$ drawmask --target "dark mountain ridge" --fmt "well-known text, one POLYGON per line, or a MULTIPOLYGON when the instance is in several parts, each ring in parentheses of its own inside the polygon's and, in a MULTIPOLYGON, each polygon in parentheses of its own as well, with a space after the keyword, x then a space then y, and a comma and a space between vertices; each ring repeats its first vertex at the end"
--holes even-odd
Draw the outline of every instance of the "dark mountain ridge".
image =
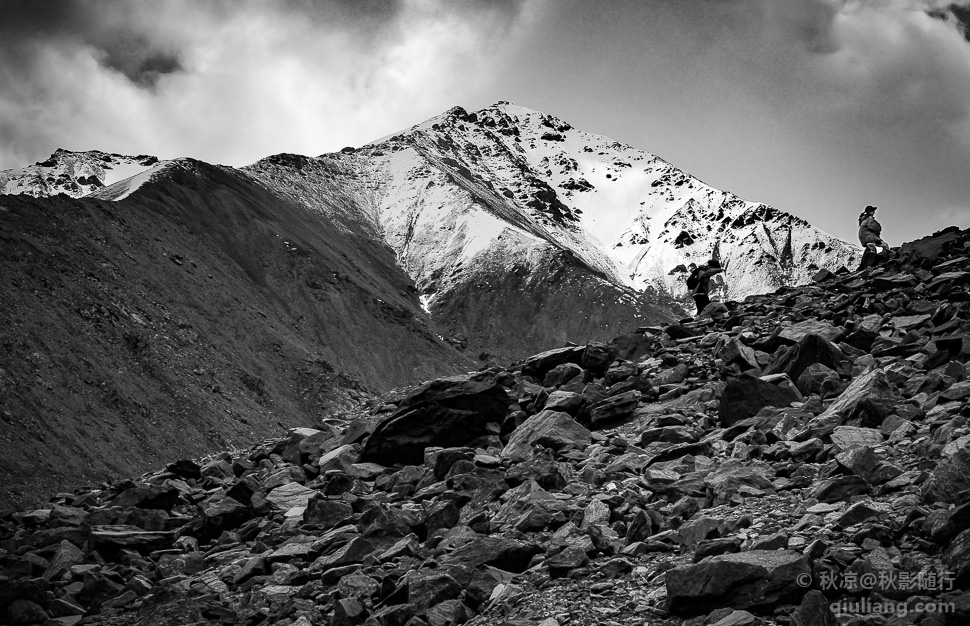
POLYGON ((175 452, 196 455, 230 445, 242 445, 353 404, 375 392, 430 377, 467 370, 474 364, 440 339, 419 304, 413 283, 395 264, 392 252, 364 233, 338 229, 234 170, 182 159, 162 177, 144 184, 137 194, 114 203, 91 198, 5 196, 0 203, 2 290, 0 340, 4 353, 0 410, 4 425, 0 453, 0 499, 30 498, 51 488, 129 474, 154 466, 175 452))

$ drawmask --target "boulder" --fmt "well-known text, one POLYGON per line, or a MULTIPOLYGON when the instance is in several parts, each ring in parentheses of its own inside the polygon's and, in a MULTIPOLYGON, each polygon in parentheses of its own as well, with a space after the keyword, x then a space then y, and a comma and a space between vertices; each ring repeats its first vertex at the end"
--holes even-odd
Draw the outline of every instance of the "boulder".
POLYGON ((970 500, 970 449, 964 448, 956 451, 952 456, 942 459, 933 470, 924 487, 924 495, 928 501, 958 504, 963 504, 970 500))
POLYGON ((655 338, 644 333, 631 333, 614 337, 608 344, 616 358, 630 361, 634 361, 647 354, 655 347, 657 342, 655 338))
POLYGON ((858 446, 878 446, 884 442, 884 437, 880 431, 872 428, 867 428, 852 426, 837 426, 831 435, 832 442, 838 451, 842 452, 858 446))
POLYGON ((721 425, 728 428, 739 421, 753 416, 766 406, 785 407, 802 399, 797 391, 767 382, 748 375, 742 375, 727 384, 720 399, 719 418, 721 425))
POLYGON ((808 319, 781 330, 779 337, 783 340, 793 343, 799 343, 807 337, 813 335, 820 337, 828 342, 837 342, 844 336, 844 329, 839 327, 834 326, 830 323, 822 320, 808 319))
POLYGON ((943 561, 946 566, 956 588, 965 589, 970 581, 970 528, 957 535, 947 547, 943 555, 943 561))
POLYGON ((838 626, 837 616, 832 612, 829 601, 820 590, 810 590, 803 598, 801 602, 792 615, 792 626, 838 626))
POLYGON ((793 380, 797 380, 808 367, 815 364, 823 365, 832 370, 838 371, 841 363, 847 359, 840 349, 830 341, 817 334, 807 334, 796 345, 782 352, 770 362, 763 372, 764 375, 779 373, 787 373, 793 380))
POLYGON ((740 365, 742 371, 757 368, 758 364, 757 358, 753 349, 743 344, 736 338, 732 337, 723 345, 716 355, 720 359, 727 365, 736 364, 740 365))
POLYGON ((816 394, 824 398, 828 397, 841 386, 841 379, 838 373, 832 369, 820 363, 814 363, 807 366, 796 379, 796 385, 800 392, 805 395, 816 394))
POLYGON ((782 550, 778 551, 752 551, 718 555, 699 563, 674 568, 665 573, 669 611, 678 614, 687 615, 704 613, 716 608, 753 609, 769 610, 778 605, 796 603, 800 600, 806 589, 798 584, 802 577, 810 575, 811 569, 808 558, 794 551, 782 550))
POLYGON ((806 427, 806 437, 811 436, 823 437, 832 433, 836 427, 850 420, 859 420, 862 426, 877 426, 902 403, 902 399, 895 391, 882 369, 876 369, 868 373, 856 377, 850 384, 832 403, 826 410, 811 420, 806 427))
POLYGON ((538 552, 538 546, 507 537, 497 536, 479 536, 441 558, 443 563, 460 563, 476 568, 486 564, 509 572, 520 573, 527 569, 532 556, 538 552))
POLYGON ((643 395, 638 391, 632 390, 613 396, 609 397, 593 405, 591 409, 591 424, 595 426, 619 420, 631 416, 636 409, 643 395))
POLYGON ((773 485, 766 477, 763 470, 738 461, 728 461, 709 474, 704 481, 717 503, 727 503, 734 497, 738 495, 753 495, 774 493, 773 485))
POLYGON ((308 500, 303 516, 305 522, 324 529, 329 529, 345 523, 349 519, 353 516, 353 508, 346 502, 315 497, 308 500))
POLYGON ((372 462, 385 465, 422 463, 425 448, 433 446, 444 447, 461 446, 479 437, 491 434, 490 424, 501 424, 509 412, 511 400, 505 388, 493 381, 483 381, 460 377, 435 380, 422 386, 419 390, 404 400, 396 411, 379 423, 372 434, 366 439, 359 455, 359 462, 372 462))
POLYGON ((444 601, 456 599, 463 588, 452 576, 445 572, 433 570, 417 570, 410 573, 407 577, 408 603, 414 610, 418 614, 426 613, 428 609, 444 601))
POLYGON ((570 445, 580 448, 585 448, 591 441, 591 433, 567 414, 562 412, 544 410, 528 419, 514 431, 502 453, 502 457, 514 460, 524 460, 532 457, 532 446, 537 444, 556 449, 570 445))
POLYGON ((615 353, 610 345, 600 342, 588 342, 583 351, 580 362, 583 367, 596 377, 600 377, 604 376, 615 357, 615 353))
POLYGON ((869 485, 864 478, 853 475, 826 479, 814 484, 809 491, 809 495, 824 503, 831 503, 846 500, 851 496, 868 494, 870 489, 869 485))
POLYGON ((319 493, 295 482, 282 485, 271 490, 266 496, 266 500, 270 507, 275 510, 285 512, 298 508, 306 508, 309 498, 319 493))
POLYGON ((585 550, 580 547, 574 546, 566 548, 557 554, 547 559, 546 564, 551 578, 556 578, 568 576, 572 572, 589 564, 589 559, 585 550))
POLYGON ((578 345, 550 350, 528 357, 522 365, 521 372, 523 376, 531 376, 541 381, 549 371, 558 365, 566 363, 581 364, 582 358, 587 348, 578 345))

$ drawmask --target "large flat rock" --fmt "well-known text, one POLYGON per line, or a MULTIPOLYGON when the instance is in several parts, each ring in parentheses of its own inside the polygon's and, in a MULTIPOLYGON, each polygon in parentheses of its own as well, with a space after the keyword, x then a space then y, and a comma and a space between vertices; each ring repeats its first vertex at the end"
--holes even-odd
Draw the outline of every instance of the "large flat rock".
POLYGON ((807 589, 798 584, 799 576, 810 575, 811 569, 807 556, 791 551, 754 550, 745 552, 719 555, 696 564, 674 568, 665 573, 669 610, 679 614, 694 614, 705 613, 717 608, 728 607, 739 609, 757 608, 768 609, 784 603, 797 603, 807 589))

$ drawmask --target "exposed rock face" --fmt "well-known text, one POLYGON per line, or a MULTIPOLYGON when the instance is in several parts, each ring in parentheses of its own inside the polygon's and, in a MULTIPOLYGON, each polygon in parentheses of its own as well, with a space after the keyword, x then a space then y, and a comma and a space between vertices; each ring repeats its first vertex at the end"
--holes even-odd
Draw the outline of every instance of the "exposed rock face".
POLYGON ((182 159, 119 203, 90 198, 3 196, 0 202, 0 272, 3 296, 0 330, 0 415, 4 425, 0 443, 0 502, 30 498, 74 484, 137 474, 175 458, 196 456, 275 434, 280 427, 303 426, 308 418, 351 408, 377 392, 471 369, 475 362, 437 337, 437 327, 426 317, 412 283, 386 247, 356 231, 344 231, 269 191, 237 171, 182 159), (52 460, 46 471, 36 471, 41 459, 52 460))
POLYGON ((968 355, 954 338, 970 331, 970 255, 970 231, 963 231, 929 256, 894 261, 890 266, 828 277, 824 283, 746 299, 730 319, 689 322, 671 334, 661 327, 641 329, 655 340, 636 361, 615 360, 607 367, 572 360, 525 374, 522 367, 488 368, 461 381, 447 379, 386 395, 323 427, 293 429, 282 437, 206 459, 159 464, 167 469, 111 484, 58 494, 42 507, 0 510, 0 610, 8 623, 44 623, 51 617, 88 624, 146 623, 390 624, 644 624, 832 624, 832 608, 892 600, 897 623, 960 624, 970 615, 970 557, 966 487, 960 478, 968 446, 968 355), (771 385, 791 382, 763 370, 799 339, 780 340, 780 330, 813 318, 851 331, 832 340, 843 390, 829 399, 815 393, 786 404, 768 405, 727 425, 719 419, 728 386, 743 375, 771 385), (421 458, 369 460, 361 455, 376 422, 420 406, 431 388, 444 406, 449 392, 478 398, 482 422, 506 410, 498 431, 457 445, 433 438, 421 442, 421 458), (644 387, 631 414, 584 428, 567 412, 543 408, 548 401, 564 407, 575 395, 595 404, 629 394, 631 384, 644 387), (732 338, 754 351, 754 361, 717 357, 732 338), (867 350, 848 341, 860 327, 875 331, 867 350), (569 365, 569 376, 546 376, 559 365, 569 365), (930 614, 938 608, 956 621, 941 621, 930 614), (868 405, 861 389, 876 397, 868 405))

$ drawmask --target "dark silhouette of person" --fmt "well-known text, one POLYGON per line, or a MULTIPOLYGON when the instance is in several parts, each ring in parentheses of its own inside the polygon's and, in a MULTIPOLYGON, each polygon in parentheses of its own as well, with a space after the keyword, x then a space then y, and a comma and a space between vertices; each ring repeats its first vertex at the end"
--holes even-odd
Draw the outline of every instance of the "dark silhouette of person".
POLYGON ((878 252, 877 247, 882 248, 887 252, 890 247, 881 237, 882 226, 875 218, 875 212, 878 208, 869 204, 859 216, 859 240, 862 245, 873 252, 878 252))
POLYGON ((889 245, 881 237, 882 226, 875 218, 876 207, 869 204, 859 216, 859 239, 864 249, 863 255, 860 263, 859 270, 880 265, 893 256, 889 245))
POLYGON ((710 280, 712 276, 722 272, 719 261, 712 259, 705 264, 693 270, 691 274, 688 278, 688 288, 694 285, 691 289, 691 294, 697 308, 697 314, 700 314, 703 310, 711 301, 709 296, 710 288, 710 280))

